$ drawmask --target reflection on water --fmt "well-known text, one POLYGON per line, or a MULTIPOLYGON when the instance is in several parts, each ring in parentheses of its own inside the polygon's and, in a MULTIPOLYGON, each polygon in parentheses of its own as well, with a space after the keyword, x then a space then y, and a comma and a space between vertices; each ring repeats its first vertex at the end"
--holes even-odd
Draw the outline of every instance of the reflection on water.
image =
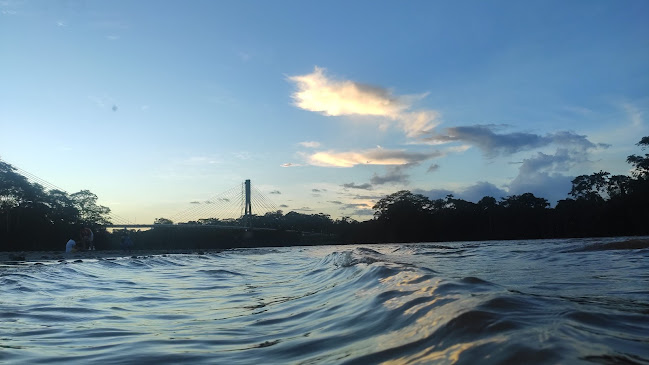
POLYGON ((0 361, 21 363, 62 362, 134 363, 138 362, 183 363, 395 363, 649 363, 649 249, 625 247, 604 240, 555 240, 394 245, 339 246, 231 250, 209 255, 174 255, 22 264, 0 266, 0 361))

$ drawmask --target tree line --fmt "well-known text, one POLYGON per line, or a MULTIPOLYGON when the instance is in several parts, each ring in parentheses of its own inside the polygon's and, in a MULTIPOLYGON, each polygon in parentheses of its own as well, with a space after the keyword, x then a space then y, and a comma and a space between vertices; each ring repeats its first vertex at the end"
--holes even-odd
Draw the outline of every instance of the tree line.
MULTIPOLYGON (((334 220, 327 214, 304 214, 291 211, 284 215, 282 210, 248 218, 253 227, 268 228, 335 235, 337 243, 442 241, 500 239, 519 239, 637 235, 649 235, 649 154, 641 155, 628 155, 627 162, 632 166, 632 175, 613 175, 604 171, 578 176, 572 180, 572 188, 566 199, 560 200, 553 209, 548 200, 529 193, 504 197, 499 200, 487 195, 475 204, 449 195, 442 199, 433 199, 405 190, 398 191, 381 199, 373 206, 374 219, 361 222, 345 217, 334 220)), ((219 225, 243 225, 242 219, 231 219, 221 220, 212 218, 178 224, 219 225)), ((643 137, 638 144, 643 150, 649 147, 649 137, 643 137)), ((170 219, 158 218, 155 223, 171 225, 170 219)))
MULTIPOLYGON (((579 237, 636 235, 649 235, 649 154, 635 155, 628 156, 627 161, 631 166, 631 175, 613 175, 604 171, 574 177, 569 197, 559 201, 553 209, 547 200, 529 193, 509 196, 499 199, 487 195, 475 203, 449 195, 441 199, 433 199, 405 190, 398 191, 379 200, 373 207, 375 212, 373 219, 361 222, 345 217, 333 220, 328 214, 305 214, 292 211, 285 214, 280 210, 259 216, 225 219, 209 218, 188 222, 174 222, 165 218, 157 218, 154 224, 160 226, 148 232, 137 232, 140 247, 153 248, 164 241, 165 248, 218 248, 264 245, 340 243, 406 242, 579 237), (178 226, 185 224, 208 226, 245 226, 273 229, 276 233, 249 233, 234 231, 216 233, 210 230, 170 229, 171 224, 178 226)), ((31 183, 10 165, 0 161, 0 250, 60 250, 66 239, 76 237, 80 229, 85 226, 93 228, 98 248, 117 248, 121 232, 111 237, 103 227, 109 223, 110 208, 97 205, 97 196, 85 189, 71 195, 59 190, 46 190, 39 184, 31 183)), ((649 148, 649 135, 636 144, 644 150, 649 148)))
POLYGON ((56 189, 48 190, 39 184, 30 182, 26 177, 18 173, 13 166, 0 160, 0 251, 37 250, 60 250, 68 239, 79 239, 79 233, 82 228, 89 227, 94 231, 95 241, 101 241, 106 234, 105 225, 110 224, 109 215, 111 209, 97 204, 98 197, 87 189, 72 194, 56 189))

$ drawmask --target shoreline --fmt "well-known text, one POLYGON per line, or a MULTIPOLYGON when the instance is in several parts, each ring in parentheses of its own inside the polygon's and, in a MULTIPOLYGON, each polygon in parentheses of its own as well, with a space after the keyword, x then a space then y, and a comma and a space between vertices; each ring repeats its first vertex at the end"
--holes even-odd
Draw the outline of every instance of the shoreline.
MULTIPOLYGON (((0 263, 10 264, 31 263, 36 263, 44 261, 64 261, 113 259, 120 258, 135 258, 181 254, 190 255, 201 255, 219 253, 226 249, 143 249, 130 251, 118 250, 80 251, 67 253, 63 251, 24 251, 12 252, 0 251, 0 263)), ((612 250, 620 250, 649 249, 649 238, 627 238, 619 241, 598 243, 592 243, 578 249, 572 250, 568 252, 582 252, 612 250)))
POLYGON ((118 250, 82 251, 68 253, 61 251, 34 251, 12 252, 0 252, 0 263, 33 263, 47 261, 73 261, 80 260, 128 258, 135 258, 152 256, 181 254, 192 255, 201 255, 218 253, 224 250, 220 249, 190 250, 176 249, 167 250, 159 249, 150 249, 146 250, 134 250, 130 251, 118 250))

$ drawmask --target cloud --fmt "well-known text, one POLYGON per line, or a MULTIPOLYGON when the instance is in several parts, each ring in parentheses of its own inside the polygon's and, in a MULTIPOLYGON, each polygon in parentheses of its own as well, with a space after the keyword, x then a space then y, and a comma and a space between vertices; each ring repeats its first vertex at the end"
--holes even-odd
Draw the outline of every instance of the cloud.
POLYGON ((194 201, 190 202, 190 204, 198 205, 201 204, 199 201, 194 201))
POLYGON ((352 197, 353 199, 370 200, 379 200, 385 197, 381 195, 356 195, 352 197))
POLYGON ((423 195, 433 200, 441 199, 445 199, 447 195, 452 195, 457 198, 476 203, 485 196, 490 196, 498 199, 506 196, 509 194, 506 190, 499 188, 493 184, 485 181, 481 181, 467 187, 454 191, 446 189, 437 189, 425 190, 417 189, 412 192, 423 195))
POLYGON ((355 189, 370 190, 372 189, 372 185, 368 183, 358 185, 352 182, 353 183, 346 183, 342 185, 345 188, 355 189))
POLYGON ((400 183, 404 184, 408 183, 409 175, 405 174, 404 170, 407 168, 413 166, 410 164, 405 165, 393 166, 388 167, 386 174, 382 176, 375 174, 373 176, 370 180, 370 183, 374 185, 380 185, 388 183, 400 183))
POLYGON ((431 164, 427 170, 428 173, 429 171, 429 173, 437 171, 440 167, 438 164, 432 164, 432 166, 431 164))
POLYGON ((359 209, 355 211, 354 210, 353 215, 362 216, 373 216, 375 212, 371 209, 359 209))
POLYGON ((445 189, 432 189, 428 190, 418 189, 414 189, 412 192, 416 194, 420 194, 425 196, 432 200, 440 199, 444 199, 447 195, 451 194, 455 196, 457 193, 453 191, 445 189))
POLYGON ((457 196, 465 200, 473 202, 477 202, 481 199, 486 196, 490 196, 498 199, 507 196, 508 192, 505 190, 499 188, 495 185, 491 183, 484 181, 480 181, 473 185, 467 187, 462 190, 457 196))
POLYGON ((341 209, 345 210, 348 209, 357 209, 361 207, 368 207, 368 204, 362 203, 348 203, 350 204, 345 204, 341 209))
POLYGON ((305 141, 303 142, 299 142, 298 145, 308 148, 316 148, 320 147, 321 144, 319 142, 313 141, 305 141))
POLYGON ((445 134, 434 134, 421 140, 431 144, 436 144, 452 142, 462 142, 474 145, 481 149, 487 157, 495 157, 499 155, 507 155, 519 152, 547 146, 553 144, 560 146, 567 146, 584 150, 603 146, 592 143, 584 135, 580 135, 567 131, 561 131, 542 135, 531 133, 518 132, 510 133, 503 133, 499 134, 494 132, 504 127, 500 125, 475 125, 471 126, 464 126, 445 128, 445 134))
POLYGON ((572 186, 572 177, 557 173, 539 172, 529 175, 518 175, 509 185, 509 195, 519 195, 528 192, 532 192, 535 196, 545 198, 553 205, 559 200, 567 198, 572 186))
POLYGON ((313 211, 313 209, 309 207, 300 207, 302 208, 293 209, 296 211, 311 212, 313 211))
POLYGON ((241 151, 243 152, 235 152, 231 153, 233 156, 239 159, 244 160, 249 160, 251 157, 250 153, 246 151, 241 151))
POLYGON ((222 162, 217 158, 215 157, 205 156, 193 156, 178 161, 179 164, 187 166, 194 166, 209 165, 218 164, 222 162))
POLYGON ((90 95, 92 96, 88 96, 88 99, 94 103, 97 107, 101 108, 105 108, 109 105, 113 106, 115 102, 113 98, 110 97, 105 95, 100 97, 90 95))
POLYGON ((301 166, 300 164, 288 163, 284 163, 279 166, 287 168, 288 167, 296 167, 301 166))
POLYGON ((643 114, 641 110, 634 105, 630 103, 624 102, 626 103, 622 103, 622 107, 624 110, 628 115, 631 122, 634 127, 639 127, 643 125, 643 114))
POLYGON ((287 208, 290 206, 283 204, 282 204, 278 207, 283 208, 287 208))
POLYGON ((269 194, 273 194, 278 195, 282 193, 278 190, 274 190, 274 191, 269 192, 269 194))
POLYGON ((217 200, 224 202, 230 202, 230 199, 226 198, 218 198, 217 200))
POLYGON ((295 106, 305 110, 317 112, 327 116, 362 116, 381 117, 384 124, 386 120, 394 123, 410 137, 414 137, 424 132, 432 130, 436 124, 438 113, 432 110, 412 110, 412 103, 423 98, 427 94, 398 96, 392 94, 389 90, 379 87, 367 85, 347 80, 336 80, 328 78, 324 73, 324 69, 316 66, 311 74, 292 76, 287 79, 296 85, 297 89, 292 95, 295 106))
POLYGON ((517 195, 527 192, 531 192, 538 196, 546 198, 553 204, 561 199, 565 199, 571 189, 573 177, 564 175, 560 173, 569 170, 577 164, 588 162, 587 155, 579 150, 564 148, 560 148, 553 154, 538 153, 532 157, 522 160, 518 175, 509 184, 509 193, 517 195))
POLYGON ((317 152, 307 157, 310 164, 318 166, 331 167, 352 167, 359 164, 370 165, 403 165, 417 163, 433 158, 442 156, 444 154, 440 151, 422 152, 410 152, 403 150, 389 150, 380 148, 366 150, 343 152, 327 151, 317 152))
POLYGON ((319 189, 314 189, 316 188, 312 189, 312 192, 317 193, 321 192, 321 190, 319 189))
POLYGON ((345 204, 340 201, 328 201, 329 203, 337 205, 340 205, 345 204))
POLYGON ((120 39, 120 36, 114 35, 107 35, 106 38, 107 40, 114 41, 120 39))

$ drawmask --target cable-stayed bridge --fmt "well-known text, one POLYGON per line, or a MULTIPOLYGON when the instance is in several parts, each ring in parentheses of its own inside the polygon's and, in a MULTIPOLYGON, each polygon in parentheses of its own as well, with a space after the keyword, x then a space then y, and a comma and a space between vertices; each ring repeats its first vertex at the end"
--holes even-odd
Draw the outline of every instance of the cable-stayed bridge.
MULTIPOLYGON (((276 213, 279 209, 276 204, 258 189, 252 185, 250 180, 246 180, 241 184, 233 187, 204 201, 196 201, 189 203, 189 207, 173 215, 150 224, 137 224, 112 212, 108 214, 108 220, 112 223, 105 228, 144 228, 169 226, 178 227, 203 227, 233 229, 248 229, 253 228, 254 221, 256 216, 262 216, 268 213, 276 213)), ((11 164, 15 171, 32 183, 39 184, 46 191, 58 190, 67 194, 65 190, 33 174, 11 164)), ((263 229, 258 227, 254 229, 263 229)))

